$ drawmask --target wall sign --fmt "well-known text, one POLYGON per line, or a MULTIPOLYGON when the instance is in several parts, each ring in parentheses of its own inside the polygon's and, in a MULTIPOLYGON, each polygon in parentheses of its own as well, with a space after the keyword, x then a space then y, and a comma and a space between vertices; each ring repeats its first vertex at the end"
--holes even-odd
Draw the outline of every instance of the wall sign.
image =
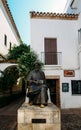
POLYGON ((75 75, 75 71, 73 70, 64 70, 64 77, 74 77, 75 75))
POLYGON ((69 83, 62 83, 62 92, 69 92, 69 83))

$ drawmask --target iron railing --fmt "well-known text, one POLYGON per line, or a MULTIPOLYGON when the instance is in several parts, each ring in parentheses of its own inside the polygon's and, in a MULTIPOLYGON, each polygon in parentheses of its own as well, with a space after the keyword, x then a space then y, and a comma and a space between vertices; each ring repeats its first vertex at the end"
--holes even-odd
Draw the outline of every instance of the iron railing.
POLYGON ((41 61, 46 65, 62 65, 62 52, 41 52, 41 61))

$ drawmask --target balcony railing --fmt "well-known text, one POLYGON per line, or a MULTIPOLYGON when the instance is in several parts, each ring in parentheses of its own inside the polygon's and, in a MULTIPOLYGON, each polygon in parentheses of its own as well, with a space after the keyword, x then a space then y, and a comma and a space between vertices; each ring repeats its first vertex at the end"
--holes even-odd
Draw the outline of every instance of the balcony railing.
POLYGON ((42 62, 46 65, 62 65, 62 52, 41 52, 41 58, 42 62))

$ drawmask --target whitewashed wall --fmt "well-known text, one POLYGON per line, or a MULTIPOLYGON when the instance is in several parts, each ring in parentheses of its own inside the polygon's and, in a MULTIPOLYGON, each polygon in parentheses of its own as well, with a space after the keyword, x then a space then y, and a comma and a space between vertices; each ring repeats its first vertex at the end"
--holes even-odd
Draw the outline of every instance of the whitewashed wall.
POLYGON ((77 0, 76 5, 77 8, 76 13, 81 13, 81 0, 77 0))
MULTIPOLYGON (((78 41, 78 51, 79 61, 80 73, 80 78, 81 76, 81 42, 79 43, 78 41)), ((79 31, 81 28, 81 14, 80 12, 79 17, 77 23, 78 23, 78 27, 77 27, 79 31)))
POLYGON ((71 4, 73 0, 68 0, 66 6, 64 10, 64 13, 77 14, 81 12, 81 0, 74 0, 73 4, 71 6, 71 4))
POLYGON ((7 14, 5 10, 1 1, 0 2, 0 53, 4 55, 6 55, 8 52, 10 41, 13 47, 14 44, 19 45, 19 43, 18 38, 14 29, 7 14), (7 37, 7 46, 4 45, 4 35, 8 36, 7 37))
POLYGON ((61 107, 64 108, 70 108, 81 107, 81 96, 76 96, 72 95, 71 88, 71 80, 79 80, 81 79, 80 74, 80 69, 79 71, 80 64, 78 54, 78 20, 59 20, 41 19, 33 19, 35 18, 31 19, 31 48, 39 55, 39 59, 41 56, 41 52, 44 52, 44 39, 45 37, 52 38, 57 38, 57 50, 58 52, 62 52, 62 65, 60 66, 49 66, 51 67, 45 66, 44 70, 47 77, 49 75, 55 76, 58 75, 60 76, 60 92, 61 98, 60 96, 61 102, 61 107), (64 77, 63 70, 65 69, 69 69, 75 70, 75 77, 64 77), (64 93, 63 91, 62 93, 62 83, 64 82, 69 83, 69 92, 64 93))
POLYGON ((78 34, 77 25, 77 21, 71 20, 56 20, 40 19, 31 19, 31 48, 36 51, 39 55, 40 57, 41 52, 44 52, 44 39, 45 37, 52 38, 57 38, 57 52, 62 52, 62 68, 64 69, 68 68, 67 69, 71 68, 74 69, 78 67, 77 52, 77 46, 78 34), (67 58, 68 56, 69 58, 69 59, 67 58))
MULTIPOLYGON (((79 17, 77 21, 77 30, 81 29, 81 0, 74 0, 76 1, 75 5, 76 9, 74 9, 70 10, 70 6, 67 11, 69 13, 79 13, 79 17)), ((67 104, 64 106, 68 107, 71 106, 72 103, 72 107, 76 107, 74 106, 79 107, 81 107, 81 103, 80 102, 81 98, 81 94, 80 96, 69 96, 67 97, 66 95, 67 100, 67 102, 69 98, 69 103, 65 103, 67 104), (70 101, 70 99, 71 99, 71 100, 70 101), (76 104, 76 105, 75 106, 75 104, 76 104)), ((81 44, 78 44, 78 51, 77 49, 78 54, 79 58, 78 56, 79 64, 80 72, 79 70, 80 77, 77 76, 78 80, 80 78, 81 81, 81 44)), ((66 99, 63 99, 63 104, 65 101, 64 100, 66 99)), ((70 89, 70 91, 71 91, 71 90, 70 89)))

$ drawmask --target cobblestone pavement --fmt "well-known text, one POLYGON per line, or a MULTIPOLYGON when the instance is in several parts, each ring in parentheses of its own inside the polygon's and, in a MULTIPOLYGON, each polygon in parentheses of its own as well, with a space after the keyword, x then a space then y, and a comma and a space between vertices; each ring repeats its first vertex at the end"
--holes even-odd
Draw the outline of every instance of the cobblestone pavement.
MULTIPOLYGON (((19 107, 20 107, 23 102, 24 104, 24 98, 20 98, 22 99, 19 99, 7 106, 2 108, 0 108, 0 130, 17 130, 17 111, 19 107)), ((81 130, 81 108, 77 108, 79 109, 62 109, 61 112, 61 130, 81 130)))
POLYGON ((17 111, 18 109, 22 104, 25 100, 24 96, 23 98, 20 98, 12 103, 2 108, 0 108, 0 130, 18 130, 16 129, 17 127, 17 111))
POLYGON ((62 120, 61 124, 62 126, 61 130, 81 130, 81 108, 76 108, 78 109, 65 109, 61 111, 61 122, 62 120))

